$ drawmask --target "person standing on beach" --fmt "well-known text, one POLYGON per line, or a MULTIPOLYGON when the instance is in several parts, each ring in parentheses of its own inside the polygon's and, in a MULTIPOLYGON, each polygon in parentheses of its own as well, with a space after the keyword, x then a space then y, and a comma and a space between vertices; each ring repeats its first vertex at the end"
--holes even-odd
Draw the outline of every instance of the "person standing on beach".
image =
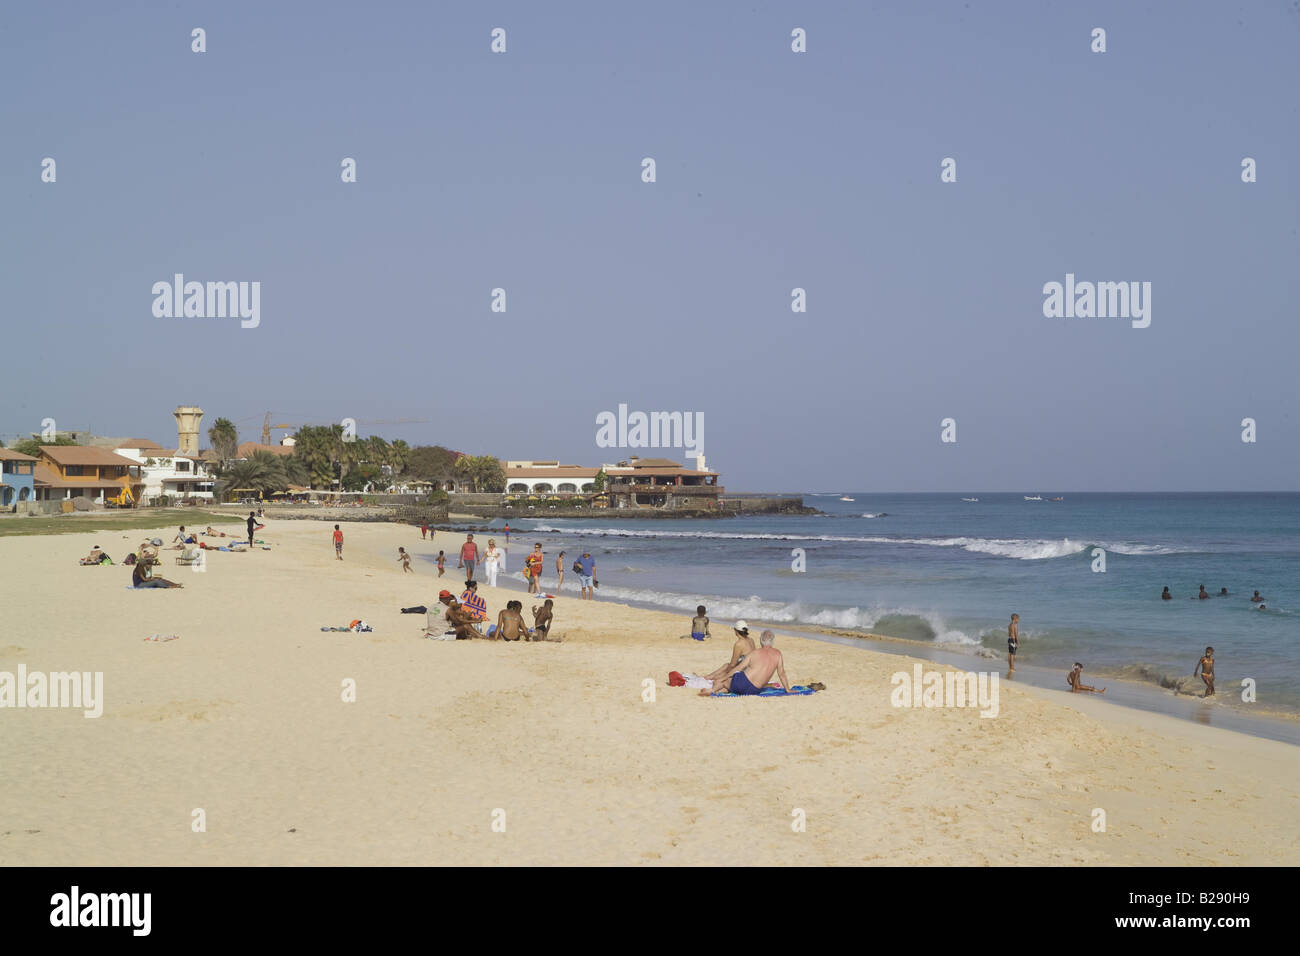
POLYGON ((488 545, 484 557, 484 568, 487 574, 489 586, 497 587, 497 576, 500 569, 500 550, 496 547, 494 539, 489 539, 488 545))
POLYGON ((525 561, 526 569, 528 576, 528 593, 540 593, 540 576, 544 562, 544 553, 542 549, 542 545, 539 541, 535 546, 534 551, 529 554, 525 561))
POLYGON ((1010 665, 1008 670, 1015 671, 1015 656, 1018 650, 1019 643, 1018 628, 1019 617, 1018 613, 1013 613, 1008 627, 1008 652, 1010 665))
POLYGON ((254 545, 254 534, 257 522, 256 519, 256 512, 250 511, 246 524, 247 525, 248 541, 250 548, 254 545))
POLYGON ((595 562, 588 552, 584 552, 582 556, 578 561, 582 600, 594 600, 594 570, 595 562))
POLYGON ((1204 697, 1215 696, 1214 681, 1214 648, 1210 646, 1205 649, 1204 654, 1197 664, 1193 674, 1194 678, 1199 673, 1207 687, 1204 697))
POLYGON ((339 524, 334 525, 333 540, 336 552, 336 556, 339 561, 343 560, 342 556, 343 542, 343 536, 339 524))
POLYGON ((564 573, 564 561, 565 551, 560 551, 557 557, 556 564, 557 576, 558 578, 556 588, 557 593, 562 589, 562 585, 564 573))
POLYGON ((440 577, 444 575, 445 571, 445 562, 446 560, 444 551, 440 550, 437 557, 436 562, 438 570, 437 576, 440 577))
POLYGON ((457 566, 466 568, 466 578, 471 580, 474 576, 475 566, 478 560, 478 548, 473 539, 473 534, 467 534, 467 538, 460 551, 460 560, 457 566))
POLYGON ((421 524, 421 528, 422 540, 427 538, 428 528, 427 520, 421 524))
POLYGON ((410 566, 410 557, 403 547, 398 547, 399 554, 398 561, 402 563, 404 573, 408 572, 412 573, 410 566))
POLYGON ((507 522, 504 527, 504 534, 505 544, 507 548, 509 544, 510 534, 510 528, 507 522))

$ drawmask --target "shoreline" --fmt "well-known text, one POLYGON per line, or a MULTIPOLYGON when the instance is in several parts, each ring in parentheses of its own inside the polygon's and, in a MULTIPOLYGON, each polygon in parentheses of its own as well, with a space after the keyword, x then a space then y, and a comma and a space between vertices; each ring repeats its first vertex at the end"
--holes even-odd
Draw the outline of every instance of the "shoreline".
MULTIPOLYGON (((22 608, 29 627, 11 628, 0 642, 0 669, 103 671, 105 707, 98 720, 66 711, 0 709, 0 726, 15 772, 0 778, 0 816, 13 823, 0 838, 0 859, 9 864, 152 865, 416 864, 505 865, 775 865, 1206 865, 1300 863, 1300 751, 1285 743, 1003 681, 998 715, 986 720, 973 708, 899 708, 890 703, 890 677, 901 657, 776 629, 794 682, 824 681, 828 690, 808 697, 713 700, 665 684, 669 670, 705 672, 727 657, 726 630, 703 644, 679 639, 688 622, 681 614, 559 596, 555 631, 564 643, 436 642, 420 638, 425 617, 398 612, 464 580, 399 570, 397 544, 419 559, 464 540, 446 532, 422 542, 417 529, 389 523, 345 525, 344 562, 334 560, 329 522, 284 521, 260 532, 273 550, 215 554, 203 575, 167 564, 161 570, 184 590, 133 591, 120 560, 145 532, 0 538, 0 557, 13 572, 0 582, 0 598, 22 608), (96 537, 120 564, 99 569, 76 566, 96 537), (320 626, 367 619, 373 633, 322 633, 320 626), (791 832, 791 808, 807 811, 807 832, 791 832), (738 817, 755 831, 755 841, 733 840, 738 817), (496 809, 509 816, 508 833, 491 829, 496 809), (169 644, 144 641, 152 631, 178 633, 169 644), (1091 827, 1097 807, 1109 816, 1105 833, 1091 827), (206 814, 206 831, 190 827, 197 809, 206 814), (355 701, 339 697, 345 681, 355 684, 355 701)), ((492 615, 520 590, 481 586, 492 615)), ((508 565, 520 583, 521 552, 508 565)))
MULTIPOLYGON (((1237 684, 1222 683, 1217 699, 1208 701, 1199 695, 1178 693, 1173 689, 1095 669, 1088 672, 1088 679, 1095 683, 1106 681, 1106 695, 1069 694, 1073 697, 1095 696, 1118 707, 1168 716, 1272 740, 1300 747, 1300 713, 1253 703, 1247 713, 1237 704, 1223 702, 1230 694, 1241 689, 1237 684)), ((749 620, 752 631, 766 627, 774 631, 882 654, 918 657, 965 671, 972 670, 972 662, 995 663, 1006 680, 1006 659, 982 646, 948 645, 871 632, 797 622, 776 622, 754 617, 749 620)), ((1059 670, 1021 661, 1016 672, 1024 684, 1053 692, 1065 679, 1059 670)), ((681 609, 642 600, 612 600, 608 603, 678 615, 685 613, 681 609)), ((461 535, 467 530, 479 537, 497 529, 450 529, 451 534, 461 535)), ((513 578, 509 589, 525 593, 513 578)), ((545 577, 554 580, 554 569, 548 567, 545 577)), ((525 537, 530 533, 520 528, 519 534, 525 537)), ((572 593, 566 586, 565 596, 572 593)))

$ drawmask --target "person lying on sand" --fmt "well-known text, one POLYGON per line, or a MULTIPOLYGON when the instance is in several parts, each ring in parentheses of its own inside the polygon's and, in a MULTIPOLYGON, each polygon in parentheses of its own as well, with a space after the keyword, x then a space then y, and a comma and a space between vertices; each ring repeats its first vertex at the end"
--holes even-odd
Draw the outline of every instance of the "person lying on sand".
POLYGON ((553 600, 548 598, 540 608, 534 604, 531 609, 534 619, 535 640, 547 640, 553 621, 553 600))
POLYGON ((210 524, 206 529, 205 533, 207 536, 220 537, 226 537, 226 533, 217 531, 210 524))
POLYGON ((793 685, 786 677, 782 653, 773 647, 775 637, 772 631, 764 630, 759 638, 761 646, 750 654, 730 673, 714 681, 712 691, 702 689, 698 696, 708 696, 729 691, 738 695, 758 695, 775 672, 778 676, 782 687, 788 692, 793 685))
POLYGON ((455 630, 456 640, 465 640, 483 636, 472 627, 473 620, 456 599, 448 591, 442 590, 439 596, 439 602, 443 604, 446 609, 443 616, 449 627, 455 630))
POLYGON ((97 544, 95 545, 87 556, 80 559, 80 564, 84 566, 89 565, 97 565, 101 563, 104 557, 104 554, 97 544))
POLYGON ((1203 657, 1199 660, 1193 674, 1194 678, 1199 673, 1206 686, 1205 697, 1215 695, 1214 680, 1214 648, 1211 646, 1206 648, 1203 657))
POLYGON ((1073 668, 1067 676, 1067 680, 1073 692, 1089 692, 1105 694, 1105 687, 1099 690, 1092 686, 1082 684, 1081 679, 1082 663, 1076 662, 1073 668))
POLYGON ((705 676, 707 680, 717 681, 723 676, 736 669, 747 656, 756 650, 756 644, 750 636, 746 622, 742 620, 736 622, 733 628, 737 638, 733 646, 731 657, 728 663, 723 665, 711 673, 705 676))
POLYGON ((133 588, 182 588, 184 585, 169 580, 159 576, 154 575, 152 569, 158 562, 157 557, 142 557, 137 560, 132 572, 133 588))

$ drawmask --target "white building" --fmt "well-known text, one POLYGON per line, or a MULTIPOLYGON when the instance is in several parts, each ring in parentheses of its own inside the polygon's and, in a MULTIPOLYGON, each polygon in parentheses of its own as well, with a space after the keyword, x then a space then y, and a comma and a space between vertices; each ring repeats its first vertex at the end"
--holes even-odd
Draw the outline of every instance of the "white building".
POLYGON ((210 463, 195 455, 182 454, 179 449, 165 449, 149 439, 130 439, 113 450, 119 455, 140 463, 145 486, 142 494, 145 500, 162 495, 183 498, 213 499, 213 476, 210 463))

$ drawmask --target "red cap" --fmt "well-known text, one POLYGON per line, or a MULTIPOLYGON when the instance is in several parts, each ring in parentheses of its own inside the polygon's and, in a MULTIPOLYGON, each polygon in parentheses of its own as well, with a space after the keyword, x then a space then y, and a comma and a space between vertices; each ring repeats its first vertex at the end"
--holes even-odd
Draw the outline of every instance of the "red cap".
POLYGON ((450 592, 446 590, 442 590, 439 595, 440 599, 452 596, 450 592))

